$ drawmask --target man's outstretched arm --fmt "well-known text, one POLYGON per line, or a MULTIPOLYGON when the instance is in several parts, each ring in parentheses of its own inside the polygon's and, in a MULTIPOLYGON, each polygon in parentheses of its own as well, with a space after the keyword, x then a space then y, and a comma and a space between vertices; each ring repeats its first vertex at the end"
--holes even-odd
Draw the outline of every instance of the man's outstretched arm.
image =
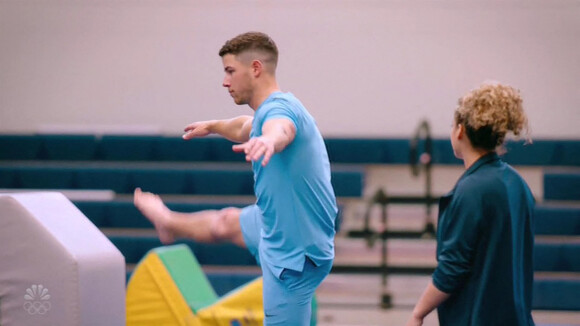
POLYGON ((253 118, 252 116, 239 116, 231 119, 200 121, 192 123, 185 127, 184 132, 183 139, 188 140, 193 138, 202 137, 212 134, 218 134, 232 141, 240 143, 248 141, 252 126, 253 118))

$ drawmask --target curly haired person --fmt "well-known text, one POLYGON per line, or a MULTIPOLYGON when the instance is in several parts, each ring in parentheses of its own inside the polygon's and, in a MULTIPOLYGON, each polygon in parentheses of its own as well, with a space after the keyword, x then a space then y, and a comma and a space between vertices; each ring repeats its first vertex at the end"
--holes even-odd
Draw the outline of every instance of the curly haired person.
POLYGON ((437 307, 440 325, 534 325, 531 312, 533 277, 533 216, 534 198, 524 179, 497 155, 509 131, 518 137, 527 127, 527 119, 523 109, 521 96, 515 88, 500 84, 484 84, 461 98, 455 114, 450 137, 455 156, 463 160, 466 170, 457 182, 452 191, 440 199, 436 254, 438 264, 430 282, 415 307, 407 326, 422 325, 424 317, 437 307))

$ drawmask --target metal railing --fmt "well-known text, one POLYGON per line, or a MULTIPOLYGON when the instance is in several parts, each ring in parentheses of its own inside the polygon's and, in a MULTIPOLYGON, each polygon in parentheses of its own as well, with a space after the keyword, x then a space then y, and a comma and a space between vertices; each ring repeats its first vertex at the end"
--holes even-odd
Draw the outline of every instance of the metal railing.
MULTIPOLYGON (((350 237, 361 237, 365 239, 368 247, 373 247, 378 239, 381 241, 381 263, 379 268, 382 278, 382 291, 380 303, 381 307, 386 308, 392 307, 392 297, 387 288, 387 278, 392 269, 387 264, 387 238, 427 238, 434 237, 435 233, 435 227, 431 217, 431 206, 438 202, 438 198, 434 198, 432 194, 431 174, 433 158, 433 144, 429 125, 427 121, 422 121, 410 141, 409 154, 409 162, 413 176, 418 177, 421 173, 425 173, 425 192, 423 196, 391 196, 386 192, 384 188, 377 190, 371 198, 369 198, 364 215, 364 225, 362 230, 348 232, 350 237), (423 230, 415 231, 389 231, 387 228, 387 207, 394 204, 403 205, 425 205, 425 225, 423 230), (381 211, 381 221, 382 227, 380 231, 373 230, 370 226, 371 214, 373 210, 378 205, 381 211)), ((419 268, 423 273, 425 268, 419 268)))

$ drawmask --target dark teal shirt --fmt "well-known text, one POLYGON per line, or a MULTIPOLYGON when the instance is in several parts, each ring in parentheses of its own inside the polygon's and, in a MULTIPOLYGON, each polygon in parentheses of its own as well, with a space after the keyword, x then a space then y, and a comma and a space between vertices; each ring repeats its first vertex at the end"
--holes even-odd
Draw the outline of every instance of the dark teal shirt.
POLYGON ((438 265, 433 275, 433 283, 440 290, 451 295, 438 309, 438 316, 441 325, 534 325, 531 312, 533 277, 533 213, 534 199, 525 181, 514 169, 500 159, 496 153, 491 153, 481 158, 465 171, 452 191, 441 198, 439 205, 439 215, 437 237, 437 257, 438 265))

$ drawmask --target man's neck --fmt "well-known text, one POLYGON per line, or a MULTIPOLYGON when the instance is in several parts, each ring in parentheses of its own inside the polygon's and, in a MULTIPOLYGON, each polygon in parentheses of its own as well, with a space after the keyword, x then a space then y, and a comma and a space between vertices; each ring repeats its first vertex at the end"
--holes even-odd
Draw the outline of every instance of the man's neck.
POLYGON ((277 83, 275 81, 273 82, 268 84, 263 87, 256 89, 250 102, 249 105, 255 112, 259 107, 271 94, 275 92, 279 92, 280 90, 277 83))

